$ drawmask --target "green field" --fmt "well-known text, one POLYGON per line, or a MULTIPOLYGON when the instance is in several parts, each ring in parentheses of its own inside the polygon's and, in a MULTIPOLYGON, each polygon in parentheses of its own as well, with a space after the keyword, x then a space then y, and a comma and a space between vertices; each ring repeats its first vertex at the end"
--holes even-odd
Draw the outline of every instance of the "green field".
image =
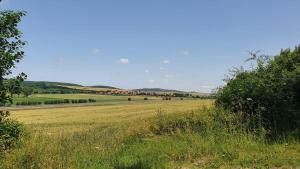
MULTIPOLYGON (((233 130, 233 125, 226 126, 211 120, 209 108, 213 106, 213 100, 174 100, 170 101, 154 100, 150 101, 126 102, 122 104, 100 105, 72 107, 36 109, 12 111, 12 118, 23 122, 30 134, 26 138, 20 147, 15 149, 8 154, 0 164, 0 168, 58 168, 62 169, 69 168, 94 168, 123 169, 180 168, 297 168, 300 164, 300 144, 296 141, 288 141, 268 143, 252 135, 233 130), (228 128, 235 132, 228 133, 228 128)), ((90 95, 48 95, 49 98, 84 97, 90 97, 90 95)), ((104 100, 118 100, 124 98, 116 96, 106 96, 104 100)), ((100 100, 105 96, 94 96, 100 100)))
MULTIPOLYGON (((34 94, 28 97, 20 96, 18 96, 14 97, 13 101, 13 105, 16 105, 17 102, 32 101, 39 102, 43 102, 51 100, 70 99, 95 99, 97 104, 112 104, 127 103, 129 97, 132 99, 132 102, 144 101, 144 96, 120 96, 106 95, 86 94, 34 94)), ((149 99, 146 101, 161 100, 161 97, 152 97, 146 96, 149 99)), ((178 98, 173 98, 176 100, 178 100, 178 98)))

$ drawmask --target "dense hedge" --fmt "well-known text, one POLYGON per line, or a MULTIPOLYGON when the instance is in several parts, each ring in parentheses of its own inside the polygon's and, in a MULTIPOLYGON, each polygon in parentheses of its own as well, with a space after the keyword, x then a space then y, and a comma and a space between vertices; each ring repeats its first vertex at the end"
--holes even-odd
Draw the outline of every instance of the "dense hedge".
POLYGON ((66 104, 71 102, 67 99, 63 99, 65 100, 50 100, 44 101, 44 104, 66 104))
POLYGON ((39 101, 28 101, 16 102, 16 105, 19 106, 35 105, 39 105, 43 104, 47 105, 52 104, 66 104, 73 103, 71 104, 86 103, 92 103, 97 102, 95 101, 97 100, 89 98, 91 99, 71 99, 73 100, 67 99, 63 99, 51 100, 47 100, 43 102, 39 101))
POLYGON ((16 102, 16 103, 17 106, 22 105, 20 106, 29 105, 38 105, 42 104, 42 102, 36 101, 23 101, 21 102, 16 102))
POLYGON ((260 56, 252 55, 257 61, 257 67, 250 71, 246 71, 241 69, 235 71, 233 77, 227 80, 227 85, 218 91, 216 102, 216 105, 226 108, 233 112, 244 114, 245 124, 250 128, 256 128, 261 126, 268 130, 272 135, 283 134, 289 131, 293 131, 300 128, 300 46, 291 51, 290 49, 282 50, 280 54, 271 59, 262 55, 260 56))
POLYGON ((96 100, 94 99, 90 99, 92 98, 88 99, 88 102, 96 102, 96 100))

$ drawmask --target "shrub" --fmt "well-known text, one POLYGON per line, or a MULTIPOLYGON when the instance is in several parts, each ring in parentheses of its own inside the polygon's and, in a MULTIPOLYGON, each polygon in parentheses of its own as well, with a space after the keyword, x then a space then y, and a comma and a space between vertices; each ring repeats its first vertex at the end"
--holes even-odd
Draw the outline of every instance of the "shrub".
POLYGON ((68 99, 64 99, 64 103, 67 103, 65 104, 70 103, 70 100, 68 99))
POLYGON ((270 59, 262 55, 258 57, 254 55, 257 59, 257 67, 250 71, 246 71, 242 69, 238 69, 234 71, 233 77, 227 80, 226 86, 219 90, 217 94, 216 105, 224 108, 236 113, 243 113, 244 121, 249 129, 256 129, 260 127, 263 127, 271 131, 271 134, 275 135, 280 134, 296 129, 300 127, 300 46, 293 51, 287 50, 283 51, 272 59, 270 59))
POLYGON ((80 99, 79 98, 78 103, 87 103, 89 101, 84 99, 80 99))
POLYGON ((36 101, 23 101, 21 102, 16 102, 16 105, 19 106, 35 105, 39 105, 43 103, 42 102, 36 101))
POLYGON ((131 101, 133 99, 129 98, 128 97, 128 101, 131 101))
POLYGON ((88 103, 89 101, 90 100, 82 99, 76 99, 78 100, 74 99, 70 101, 72 102, 71 103, 75 104, 84 103, 88 103))
POLYGON ((3 152, 7 151, 17 145, 17 144, 22 136, 23 132, 23 128, 22 124, 12 120, 8 119, 9 113, 4 111, 0 111, 0 153, 3 152))
POLYGON ((69 101, 67 100, 48 100, 43 103, 45 104, 60 104, 69 103, 69 101))
POLYGON ((78 100, 71 100, 71 101, 73 104, 77 104, 78 102, 78 100))
POLYGON ((171 97, 165 97, 161 98, 164 100, 171 100, 171 97))
POLYGON ((146 98, 145 96, 144 100, 148 100, 147 96, 146 98))
POLYGON ((91 98, 87 100, 89 101, 87 102, 96 102, 96 100, 91 98))

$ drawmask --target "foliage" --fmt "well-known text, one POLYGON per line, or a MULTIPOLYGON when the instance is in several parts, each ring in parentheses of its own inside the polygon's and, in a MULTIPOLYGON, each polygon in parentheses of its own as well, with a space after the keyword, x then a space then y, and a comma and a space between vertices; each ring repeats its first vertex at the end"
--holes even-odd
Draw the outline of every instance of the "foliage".
POLYGON ((34 101, 23 101, 21 102, 16 102, 17 107, 18 106, 22 105, 20 106, 33 105, 38 105, 42 104, 42 102, 34 101))
POLYGON ((24 94, 25 97, 31 96, 29 95, 33 94, 33 89, 29 87, 23 87, 22 89, 22 93, 24 94))
MULTIPOLYGON (((24 12, 2 11, 0 13, 0 104, 3 105, 12 103, 13 94, 20 94, 21 90, 21 83, 27 76, 23 73, 12 79, 7 79, 6 77, 11 74, 11 69, 15 67, 15 64, 19 62, 23 57, 25 53, 21 50, 25 44, 25 42, 21 40, 21 33, 17 27, 17 26, 21 19, 25 14, 24 12)), ((22 129, 20 124, 16 122, 9 119, 9 112, 0 110, 0 152, 6 151, 15 145, 21 136, 22 132, 22 129)))
POLYGON ((257 66, 251 70, 247 71, 242 69, 236 69, 232 77, 226 80, 226 86, 219 90, 216 101, 216 105, 228 109, 233 112, 243 114, 245 125, 251 130, 263 127, 270 131, 272 135, 283 134, 289 131, 294 130, 300 127, 300 77, 300 46, 292 50, 289 49, 280 51, 282 52, 273 58, 270 58, 264 55, 257 56, 257 53, 252 53, 252 59, 257 60, 257 66))
MULTIPOLYGON (((89 113, 73 107, 66 113, 70 113, 72 117, 66 117, 65 122, 60 121, 58 122, 58 118, 53 118, 54 113, 59 111, 57 117, 65 116, 68 114, 62 114, 61 109, 53 110, 49 108, 49 120, 54 120, 50 123, 37 123, 33 126, 34 136, 23 146, 19 149, 14 151, 6 158, 0 162, 0 168, 96 168, 102 168, 106 169, 121 168, 125 169, 134 168, 140 169, 155 168, 168 168, 172 169, 181 168, 297 168, 300 164, 300 158, 299 154, 300 150, 299 142, 290 140, 282 140, 282 142, 270 143, 266 142, 255 134, 246 132, 243 128, 239 115, 219 109, 201 109, 190 112, 182 112, 174 113, 178 107, 173 102, 168 108, 166 103, 163 107, 167 111, 159 111, 155 117, 143 116, 146 114, 153 114, 148 108, 148 103, 142 108, 138 105, 130 110, 119 107, 113 110, 105 106, 99 106, 104 109, 97 115, 103 115, 98 117, 92 116, 96 113, 91 113, 90 121, 84 120, 82 114, 89 113), (80 114, 78 122, 70 121, 76 115, 76 111, 80 114), (107 112, 111 112, 113 118, 107 118, 107 112), (134 116, 129 116, 131 112, 134 116), (162 128, 157 128, 157 126, 162 126, 162 128), (168 111, 170 107, 172 110, 168 111)), ((204 100, 199 100, 192 108, 197 108, 199 104, 204 103, 204 100)), ((45 110, 35 110, 34 113, 46 114, 45 110)), ((191 107, 186 105, 190 101, 183 101, 186 103, 179 102, 182 106, 191 107)), ((31 114, 29 110, 23 114, 31 114)), ((89 112, 95 112, 95 107, 89 112)), ((154 110, 155 106, 150 109, 154 110)))
POLYGON ((2 151, 3 152, 4 152, 15 146, 20 141, 18 140, 22 137, 23 131, 23 125, 15 121, 8 119, 9 113, 10 112, 1 111, 0 114, 0 156, 2 151))

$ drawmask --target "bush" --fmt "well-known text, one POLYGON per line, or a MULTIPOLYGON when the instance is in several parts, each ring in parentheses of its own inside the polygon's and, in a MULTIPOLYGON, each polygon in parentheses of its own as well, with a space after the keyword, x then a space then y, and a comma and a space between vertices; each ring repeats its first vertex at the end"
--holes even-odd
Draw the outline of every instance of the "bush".
POLYGON ((161 98, 164 100, 171 100, 171 97, 165 97, 161 98))
POLYGON ((96 102, 96 100, 91 98, 87 100, 89 101, 87 102, 96 102))
POLYGON ((65 100, 47 100, 49 101, 45 101, 44 104, 64 104, 65 102, 65 100))
POLYGON ((80 99, 79 98, 78 103, 87 103, 89 101, 84 99, 80 99))
POLYGON ((145 96, 144 100, 148 100, 147 96, 146 98, 145 96))
POLYGON ((38 105, 42 104, 42 102, 36 101, 24 101, 20 102, 16 102, 16 105, 19 106, 26 106, 29 105, 27 106, 32 105, 38 105))
POLYGON ((270 59, 262 55, 257 58, 257 68, 249 71, 246 71, 242 69, 237 69, 234 73, 232 78, 228 79, 226 86, 219 90, 217 94, 216 105, 224 108, 236 113, 240 113, 243 114, 244 122, 247 126, 251 130, 263 127, 271 131, 272 135, 283 134, 289 131, 294 130, 300 127, 300 51, 300 47, 296 47, 294 51, 286 50, 283 51, 272 59, 270 59))
POLYGON ((70 101, 69 99, 64 99, 64 103, 66 104, 71 102, 70 101))
MULTIPOLYGON (((74 99, 70 101, 72 102, 71 103, 75 104, 84 103, 88 103, 89 101, 90 100, 82 99, 76 99, 78 100, 74 99)), ((93 101, 92 100, 92 102, 93 102, 93 101)))
POLYGON ((76 104, 78 103, 78 100, 71 100, 71 103, 76 104))
POLYGON ((0 153, 3 152, 7 151, 15 146, 16 146, 23 134, 24 129, 21 123, 8 119, 9 114, 8 112, 0 111, 0 153))
POLYGON ((128 101, 131 101, 133 99, 129 98, 128 97, 128 101))

